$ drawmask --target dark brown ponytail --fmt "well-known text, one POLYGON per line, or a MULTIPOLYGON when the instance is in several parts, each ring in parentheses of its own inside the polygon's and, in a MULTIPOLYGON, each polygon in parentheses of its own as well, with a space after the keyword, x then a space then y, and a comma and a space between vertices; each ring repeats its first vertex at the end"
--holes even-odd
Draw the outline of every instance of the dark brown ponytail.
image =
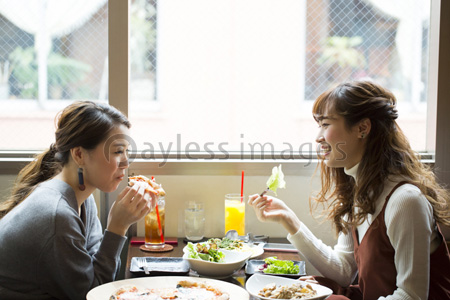
POLYGON ((57 162, 55 160, 55 154, 56 154, 54 145, 52 143, 51 148, 36 156, 34 160, 23 168, 19 173, 14 187, 13 188, 11 197, 0 204, 0 219, 4 216, 30 194, 36 185, 51 178, 60 172, 62 166, 57 162))
POLYGON ((57 129, 55 133, 55 143, 50 146, 50 148, 35 157, 33 161, 27 165, 20 171, 10 197, 0 204, 0 220, 4 216, 25 199, 27 198, 38 184, 54 177, 60 172, 65 164, 69 161, 70 149, 80 146, 86 149, 93 149, 99 144, 106 139, 111 130, 120 125, 124 125, 129 128, 131 125, 125 116, 118 110, 106 104, 101 104, 88 101, 78 101, 68 106, 57 116, 58 120, 57 129))

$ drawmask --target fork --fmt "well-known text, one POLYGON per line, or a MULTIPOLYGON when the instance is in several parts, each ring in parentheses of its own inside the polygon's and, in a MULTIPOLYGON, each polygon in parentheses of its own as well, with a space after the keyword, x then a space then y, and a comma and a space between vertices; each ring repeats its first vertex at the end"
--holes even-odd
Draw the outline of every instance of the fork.
POLYGON ((146 257, 137 257, 136 262, 137 260, 138 267, 143 269, 146 275, 149 275, 150 273, 147 265, 147 261, 146 257))

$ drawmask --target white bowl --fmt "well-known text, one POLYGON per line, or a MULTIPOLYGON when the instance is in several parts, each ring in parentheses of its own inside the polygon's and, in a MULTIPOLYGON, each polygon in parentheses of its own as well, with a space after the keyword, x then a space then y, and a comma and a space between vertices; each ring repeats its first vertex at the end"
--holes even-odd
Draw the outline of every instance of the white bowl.
POLYGON ((186 250, 182 258, 188 261, 190 268, 196 272, 200 275, 215 278, 222 278, 231 276, 235 272, 241 269, 245 264, 252 254, 252 252, 238 252, 227 250, 220 250, 224 255, 224 261, 219 263, 217 262, 212 262, 199 259, 188 258, 188 254, 186 250))
MULTIPOLYGON (((292 279, 276 276, 269 275, 255 274, 249 278, 246 282, 246 288, 249 293, 253 296, 259 299, 267 300, 271 300, 271 299, 257 295, 260 291, 267 285, 273 283, 277 285, 291 285, 300 281, 297 279, 292 279)), ((332 294, 332 290, 328 288, 321 285, 307 282, 304 282, 305 286, 307 284, 311 285, 312 288, 317 291, 317 295, 313 297, 306 299, 311 300, 321 300, 325 299, 332 294)))

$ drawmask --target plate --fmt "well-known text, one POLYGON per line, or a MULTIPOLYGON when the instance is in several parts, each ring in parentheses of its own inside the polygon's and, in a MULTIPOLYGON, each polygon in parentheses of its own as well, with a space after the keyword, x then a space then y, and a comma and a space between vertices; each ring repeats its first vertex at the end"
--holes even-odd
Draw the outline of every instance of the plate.
POLYGON ((252 256, 251 254, 250 259, 255 258, 263 254, 264 252, 263 246, 262 244, 258 245, 249 245, 247 244, 250 249, 251 249, 252 253, 252 256))
POLYGON ((296 274, 281 274, 265 273, 261 271, 260 272, 260 267, 264 265, 265 264, 264 260, 248 260, 245 269, 245 273, 248 275, 259 274, 266 275, 283 276, 281 277, 293 278, 297 279, 298 277, 306 275, 305 266, 305 262, 303 261, 293 261, 295 265, 299 266, 299 272, 296 274))
POLYGON ((161 275, 169 273, 174 274, 182 274, 186 275, 189 271, 189 264, 183 258, 177 257, 132 257, 130 267, 130 271, 135 273, 144 272, 143 268, 139 268, 138 260, 143 259, 146 261, 146 264, 151 275, 161 275))
MULTIPOLYGON (((267 275, 255 274, 248 279, 246 283, 246 288, 249 293, 253 296, 259 299, 268 300, 272 300, 272 299, 260 296, 258 296, 259 291, 263 289, 267 285, 273 283, 277 285, 291 285, 299 282, 299 280, 287 278, 276 276, 267 275)), ((313 289, 317 291, 317 295, 313 297, 306 299, 311 300, 321 300, 325 299, 332 294, 332 290, 328 288, 321 285, 307 282, 303 284, 309 284, 313 289)))
POLYGON ((264 253, 263 244, 256 245, 243 242, 243 244, 242 242, 243 248, 241 249, 235 249, 229 250, 227 251, 242 252, 250 252, 252 253, 250 257, 251 258, 255 258, 263 254, 264 253))
POLYGON ((264 250, 278 252, 289 252, 298 253, 298 251, 292 244, 288 243, 267 243, 263 245, 264 250))
MULTIPOLYGON (((224 250, 236 252, 250 252, 252 253, 250 257, 250 259, 255 258, 263 254, 264 252, 264 243, 261 243, 257 245, 253 244, 248 244, 250 243, 243 242, 243 249, 235 249, 227 250, 229 249, 220 248, 220 250, 224 250)), ((205 244, 208 242, 206 241, 204 242, 200 242, 200 244, 205 244)), ((198 243, 193 243, 195 247, 198 243)))
POLYGON ((87 300, 103 300, 107 299, 119 288, 127 286, 135 286, 139 288, 160 288, 175 287, 179 281, 186 280, 197 282, 201 282, 219 288, 220 290, 229 294, 231 300, 249 300, 249 293, 243 288, 237 285, 227 282, 218 280, 185 276, 161 276, 159 277, 145 277, 130 279, 116 281, 101 285, 88 292, 87 296, 87 300))

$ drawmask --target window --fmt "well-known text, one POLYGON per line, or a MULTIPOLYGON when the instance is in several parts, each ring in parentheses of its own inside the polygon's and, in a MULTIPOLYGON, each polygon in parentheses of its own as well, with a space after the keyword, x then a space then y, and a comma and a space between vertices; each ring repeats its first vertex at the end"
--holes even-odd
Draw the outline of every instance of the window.
MULTIPOLYGON (((250 1, 160 1, 156 10, 157 22, 156 107, 142 102, 135 106, 131 101, 129 113, 138 147, 148 159, 154 151, 196 153, 204 151, 229 152, 259 152, 288 154, 314 150, 316 125, 311 116, 311 103, 319 94, 335 84, 348 80, 368 79, 375 80, 391 89, 399 97, 400 123, 416 150, 426 150, 426 110, 428 42, 428 34, 430 10, 429 4, 419 0, 411 3, 366 0, 352 1, 333 0, 327 1, 286 1, 278 2, 254 0, 250 1)), ((135 92, 131 81, 131 94, 135 92)), ((138 29, 131 27, 131 32, 138 29)))
POLYGON ((0 101, 1 105, 0 118, 2 129, 0 135, 0 150, 40 150, 48 147, 54 141, 54 118, 57 112, 72 101, 82 99, 106 101, 108 85, 107 67, 108 43, 107 0, 67 0, 61 1, 26 0, 22 1, 5 1, 0 8, 0 101))
POLYGON ((156 54, 157 26, 157 4, 156 0, 135 0, 131 2, 130 11, 130 38, 129 42, 130 48, 130 66, 131 70, 130 89, 130 98, 131 102, 146 102, 144 106, 152 105, 147 102, 156 100, 156 86, 157 79, 156 74, 157 58, 156 54))
MULTIPOLYGON (((390 88, 398 96, 401 125, 416 150, 425 150, 430 6, 429 0, 408 2, 364 0, 346 1, 342 0, 312 1, 287 0, 275 4, 267 0, 229 1, 210 1, 202 0, 180 1, 132 0, 130 8, 130 60, 129 115, 138 149, 151 157, 151 152, 236 152, 297 153, 313 151, 316 127, 310 113, 312 100, 330 86, 346 80, 370 78, 390 88)), ((108 100, 108 4, 106 0, 60 1, 29 0, 19 2, 9 1, 0 8, 0 51, 1 75, 0 79, 1 123, 0 144, 0 150, 44 149, 52 142, 55 112, 78 98, 104 101, 108 100)))

